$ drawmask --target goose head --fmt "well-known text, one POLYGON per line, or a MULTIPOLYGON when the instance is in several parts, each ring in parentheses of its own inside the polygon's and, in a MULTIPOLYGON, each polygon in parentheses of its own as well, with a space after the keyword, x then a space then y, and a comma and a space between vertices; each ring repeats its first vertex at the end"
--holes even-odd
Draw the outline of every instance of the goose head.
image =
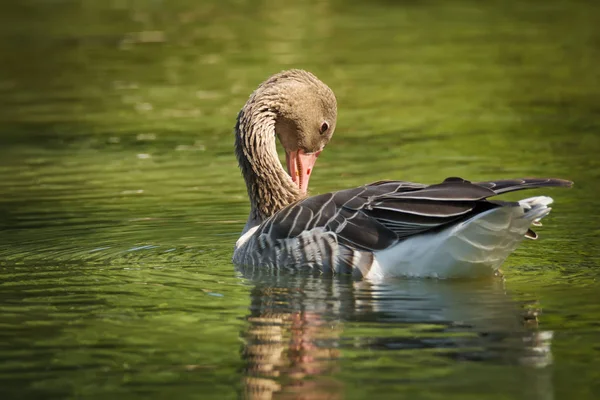
POLYGON ((302 194, 306 194, 311 174, 318 156, 330 140, 335 130, 337 115, 337 104, 335 96, 329 87, 308 72, 292 70, 276 75, 264 84, 273 86, 281 93, 276 108, 275 125, 275 132, 285 152, 287 172, 302 194))
POLYGON ((272 215, 289 204, 306 196, 310 177, 317 158, 334 133, 337 119, 337 103, 333 91, 311 73, 301 70, 287 70, 274 75, 261 84, 251 95, 238 115, 235 131, 235 148, 240 168, 246 184, 251 205, 250 221, 257 223, 272 215), (286 154, 286 170, 280 162, 276 145, 277 136, 286 154))

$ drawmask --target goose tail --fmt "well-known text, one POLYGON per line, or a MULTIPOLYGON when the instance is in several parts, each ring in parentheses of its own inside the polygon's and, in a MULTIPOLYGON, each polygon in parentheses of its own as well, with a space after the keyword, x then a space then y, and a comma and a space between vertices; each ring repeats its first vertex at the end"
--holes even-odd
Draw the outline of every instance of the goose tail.
MULTIPOLYGON (((541 219, 548 215, 552 209, 549 205, 553 203, 553 198, 546 196, 537 196, 521 200, 518 202, 524 212, 523 218, 530 221, 531 225, 538 227, 542 226, 541 219)), ((525 234, 526 239, 536 240, 539 236, 530 227, 525 234)))

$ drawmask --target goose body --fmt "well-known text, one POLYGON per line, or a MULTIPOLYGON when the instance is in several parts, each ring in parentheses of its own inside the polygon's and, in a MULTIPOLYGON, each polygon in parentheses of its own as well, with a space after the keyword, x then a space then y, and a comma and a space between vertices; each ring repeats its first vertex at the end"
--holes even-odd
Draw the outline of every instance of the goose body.
POLYGON ((400 181, 382 181, 351 189, 306 198, 308 181, 317 157, 334 132, 336 112, 335 98, 329 88, 311 74, 300 70, 290 70, 273 76, 255 91, 239 114, 236 129, 236 152, 246 183, 251 203, 250 216, 242 234, 235 246, 233 262, 240 267, 279 270, 312 269, 323 273, 350 274, 358 278, 377 279, 389 277, 469 277, 493 274, 524 238, 536 239, 537 235, 529 228, 550 212, 551 198, 543 196, 528 198, 515 203, 489 199, 500 194, 525 189, 554 186, 568 187, 573 184, 567 180, 530 178, 472 183, 460 178, 449 178, 439 184, 429 185, 400 181), (289 176, 277 159, 275 146, 276 135, 285 147, 289 176))

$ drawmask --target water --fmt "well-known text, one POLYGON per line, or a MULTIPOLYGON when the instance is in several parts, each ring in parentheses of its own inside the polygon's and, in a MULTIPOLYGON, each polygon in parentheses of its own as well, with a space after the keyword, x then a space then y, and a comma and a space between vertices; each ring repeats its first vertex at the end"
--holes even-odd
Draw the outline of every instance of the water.
POLYGON ((55 1, 27 0, 0 5, 0 330, 0 392, 3 398, 182 398, 442 398, 592 398, 600 396, 600 352, 599 215, 597 193, 600 182, 600 71, 600 12, 590 2, 445 2, 304 0, 291 3, 271 1, 55 1), (543 190, 557 201, 553 212, 544 222, 538 242, 525 242, 503 267, 505 278, 476 281, 395 280, 380 284, 299 276, 242 276, 230 263, 232 248, 249 212, 245 191, 232 151, 234 117, 251 91, 270 74, 294 66, 313 71, 336 91, 340 108, 336 136, 321 157, 310 183, 315 194, 387 178, 434 183, 450 175, 476 180, 525 176, 554 176, 575 180, 573 190, 543 190))

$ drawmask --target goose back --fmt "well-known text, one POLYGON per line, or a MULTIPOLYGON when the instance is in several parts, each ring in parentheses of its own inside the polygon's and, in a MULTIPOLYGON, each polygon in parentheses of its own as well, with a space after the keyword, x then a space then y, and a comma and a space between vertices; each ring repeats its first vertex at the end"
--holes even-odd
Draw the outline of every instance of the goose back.
POLYGON ((400 181, 381 181, 356 188, 318 195, 289 205, 249 232, 248 239, 240 243, 234 254, 234 262, 244 265, 260 265, 273 268, 295 268, 305 266, 317 268, 323 272, 350 273, 363 277, 373 263, 373 254, 390 248, 400 242, 416 236, 435 233, 498 207, 521 207, 520 203, 492 200, 487 198, 500 194, 518 190, 552 186, 570 186, 571 182, 558 179, 522 179, 493 181, 474 183, 458 178, 449 178, 440 184, 429 185, 400 181))

